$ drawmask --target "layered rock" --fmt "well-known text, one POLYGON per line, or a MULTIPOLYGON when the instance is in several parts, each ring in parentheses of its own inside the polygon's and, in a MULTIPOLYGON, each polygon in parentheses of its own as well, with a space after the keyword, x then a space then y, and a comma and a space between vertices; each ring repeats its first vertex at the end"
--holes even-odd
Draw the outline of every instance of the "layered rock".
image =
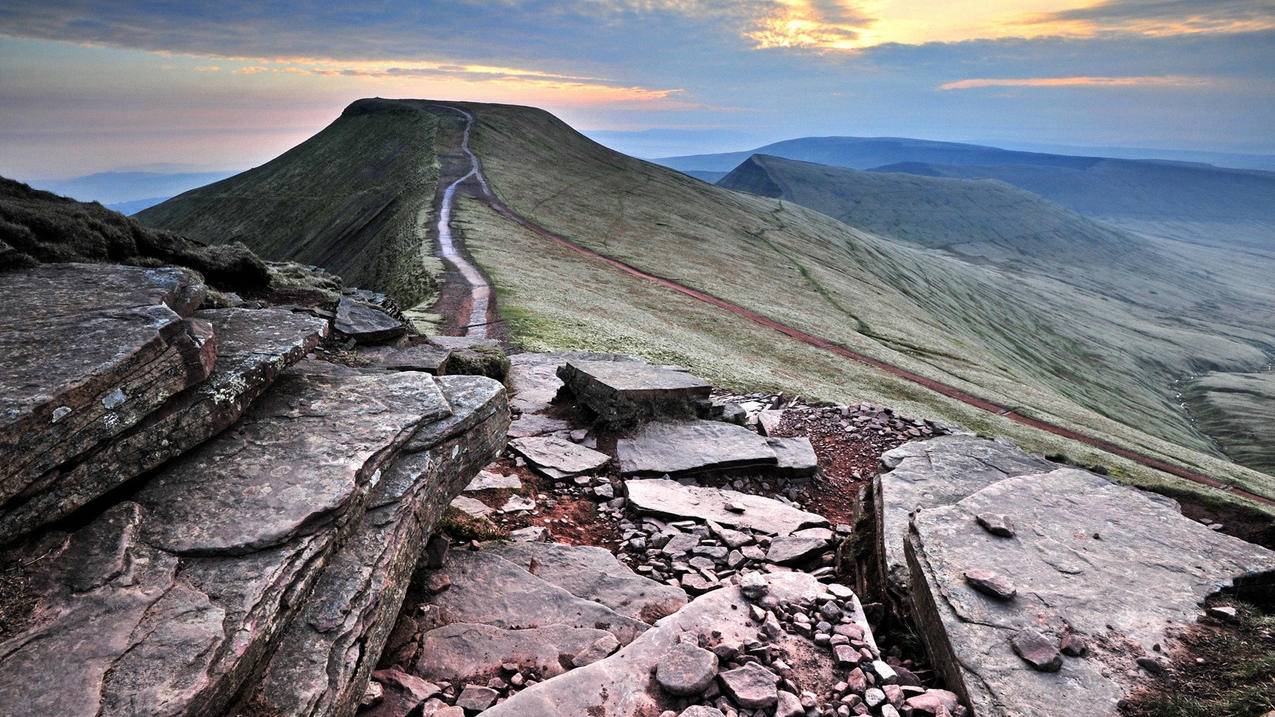
POLYGON ((130 500, 120 502, 69 536, 48 535, 31 546, 38 553, 21 562, 40 566, 32 575, 31 608, 0 647, 0 713, 77 715, 206 714, 222 712, 274 648, 346 537, 360 528, 371 495, 412 435, 453 413, 432 377, 418 373, 370 373, 307 361, 284 374, 234 427, 166 465, 130 500))
POLYGON ((1275 589, 1275 552, 1213 531, 1182 515, 1173 501, 1112 483, 1099 476, 1072 468, 999 480, 949 505, 921 509, 913 518, 906 543, 914 617, 931 656, 947 683, 979 716, 1114 715, 1116 702, 1142 679, 1140 663, 1168 645, 1172 630, 1191 624, 1201 614, 1204 597, 1240 582, 1249 590, 1263 589, 1268 598, 1275 589), (968 575, 996 575, 1014 587, 990 594, 968 575), (1017 527, 1012 536, 987 528, 998 524, 978 518, 992 513, 1017 527), (1087 656, 1063 658, 1058 651, 1077 642, 1088 643, 1087 656))
POLYGON ((38 491, 41 478, 50 470, 66 464, 133 427, 177 393, 208 378, 216 353, 211 327, 204 320, 188 319, 202 300, 206 289, 192 272, 175 268, 153 269, 110 265, 56 264, 0 275, 0 351, 6 358, 0 365, 0 504, 38 491))
POLYGON ((276 309, 221 309, 197 311, 194 317, 211 325, 218 353, 209 379, 176 395, 110 441, 78 457, 72 465, 55 468, 0 510, 0 542, 12 539, 43 524, 57 520, 124 483, 193 448, 233 424, 245 410, 286 368, 302 358, 327 332, 327 322, 315 317, 276 309))
POLYGON ((368 509, 355 531, 327 566, 303 611, 283 635, 249 704, 250 711, 273 715, 350 715, 354 712, 399 611, 423 543, 451 496, 459 492, 472 476, 503 449, 509 414, 502 386, 493 380, 474 376, 439 377, 438 382, 452 414, 418 429, 372 488, 368 509))
POLYGON ((771 535, 786 535, 802 528, 824 526, 827 522, 822 516, 799 509, 773 499, 731 490, 685 485, 666 479, 632 479, 624 482, 627 500, 637 511, 654 514, 711 521, 721 525, 754 530, 771 535))

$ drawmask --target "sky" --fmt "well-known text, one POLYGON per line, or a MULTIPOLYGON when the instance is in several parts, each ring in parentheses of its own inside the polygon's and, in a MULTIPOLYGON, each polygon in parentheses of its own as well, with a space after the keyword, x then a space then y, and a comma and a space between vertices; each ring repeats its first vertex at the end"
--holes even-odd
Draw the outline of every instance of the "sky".
POLYGON ((598 0, 568 4, 533 0, 358 0, 354 2, 223 0, 219 2, 6 0, 0 7, 0 174, 26 179, 63 177, 113 169, 237 169, 263 163, 321 129, 356 98, 374 96, 502 102, 542 106, 600 141, 641 156, 738 150, 785 138, 814 135, 900 136, 1024 145, 1156 147, 1275 154, 1275 0, 750 0, 736 3, 687 0, 598 0))

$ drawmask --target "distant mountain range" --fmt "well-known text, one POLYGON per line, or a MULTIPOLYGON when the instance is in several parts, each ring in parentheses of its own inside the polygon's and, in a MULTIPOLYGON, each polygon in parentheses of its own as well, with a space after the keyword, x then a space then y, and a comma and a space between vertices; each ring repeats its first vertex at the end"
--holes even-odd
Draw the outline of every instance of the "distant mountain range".
POLYGON ((27 183, 33 187, 85 202, 95 201, 124 214, 132 214, 183 192, 214 182, 232 175, 233 171, 190 172, 137 171, 106 171, 68 179, 31 180, 27 183))
MULTIPOLYGON (((1132 160, 1007 150, 988 146, 898 138, 814 137, 782 141, 747 152, 669 157, 656 162, 711 182, 715 172, 728 172, 755 154, 855 169, 963 179, 997 179, 1033 193, 1088 216, 1141 227, 1146 222, 1182 222, 1212 224, 1258 225, 1275 229, 1275 172, 1223 168, 1201 163, 1160 160, 1132 160)), ((1274 243, 1247 230, 1235 239, 1271 249, 1274 243)))

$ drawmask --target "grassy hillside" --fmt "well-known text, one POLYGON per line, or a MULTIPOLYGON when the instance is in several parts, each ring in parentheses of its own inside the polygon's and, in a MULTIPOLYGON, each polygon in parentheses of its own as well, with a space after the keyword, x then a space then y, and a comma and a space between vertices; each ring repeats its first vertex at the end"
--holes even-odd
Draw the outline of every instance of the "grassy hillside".
POLYGON ((265 165, 183 194, 137 214, 148 225, 179 232, 209 243, 241 241, 263 257, 319 265, 358 285, 380 287, 406 306, 412 306, 434 293, 436 263, 422 250, 438 172, 435 146, 436 114, 366 99, 350 106, 338 119, 314 137, 265 165))
MULTIPOLYGON (((608 150, 584 138, 548 114, 524 108, 473 105, 480 122, 474 139, 496 193, 517 211, 576 242, 866 353, 1050 419, 1181 460, 1219 465, 1201 454, 1218 455, 1213 443, 1198 431, 1177 405, 1170 384, 1201 365, 1257 367, 1266 359, 1251 342, 1253 327, 1220 330, 1038 276, 1028 281, 1013 273, 916 248, 861 231, 791 203, 731 192, 608 150)), ((565 285, 578 288, 572 265, 555 277, 538 277, 541 297, 505 297, 504 310, 520 316, 546 346, 558 335, 563 346, 578 342, 581 318, 574 319, 565 285)), ((1234 467, 1221 472, 1262 483, 1255 474, 1234 467)), ((652 353, 677 351, 678 341, 646 347, 652 353)), ((1172 300, 1187 303, 1204 300, 1183 289, 1172 300)))
POLYGON ((1215 437, 1227 455, 1241 464, 1275 475, 1275 374, 1268 370, 1263 372, 1241 373, 1210 373, 1187 382, 1183 389, 1183 396, 1192 414, 1206 431, 1215 437))
POLYGON ((927 248, 944 250, 972 260, 983 260, 999 264, 1062 265, 1108 263, 1152 251, 1150 245, 1134 236, 1097 223, 1032 194, 998 181, 936 178, 906 174, 868 172, 755 154, 717 182, 718 186, 789 201, 808 207, 855 227, 927 248))

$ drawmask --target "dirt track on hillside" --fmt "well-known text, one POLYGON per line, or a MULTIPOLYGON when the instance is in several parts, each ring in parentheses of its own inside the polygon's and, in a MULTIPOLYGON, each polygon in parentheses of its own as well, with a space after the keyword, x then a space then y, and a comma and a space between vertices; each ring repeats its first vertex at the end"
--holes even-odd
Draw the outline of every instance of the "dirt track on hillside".
POLYGON ((448 108, 463 113, 467 119, 464 150, 471 159, 474 177, 478 180, 481 189, 480 198, 499 215, 556 244, 582 255, 607 264, 630 275, 659 285, 784 334, 803 343, 878 369, 963 403, 1006 418, 1015 422, 1073 440, 1195 483, 1223 490, 1269 506, 1275 506, 1274 500, 1228 484, 1197 471, 1120 446, 1114 443, 1016 412, 1011 408, 977 396, 955 387, 855 351, 833 341, 805 332, 713 295, 648 272, 564 238, 514 211, 494 195, 483 173, 480 160, 468 148, 469 131, 474 121, 472 113, 453 107, 448 108))

